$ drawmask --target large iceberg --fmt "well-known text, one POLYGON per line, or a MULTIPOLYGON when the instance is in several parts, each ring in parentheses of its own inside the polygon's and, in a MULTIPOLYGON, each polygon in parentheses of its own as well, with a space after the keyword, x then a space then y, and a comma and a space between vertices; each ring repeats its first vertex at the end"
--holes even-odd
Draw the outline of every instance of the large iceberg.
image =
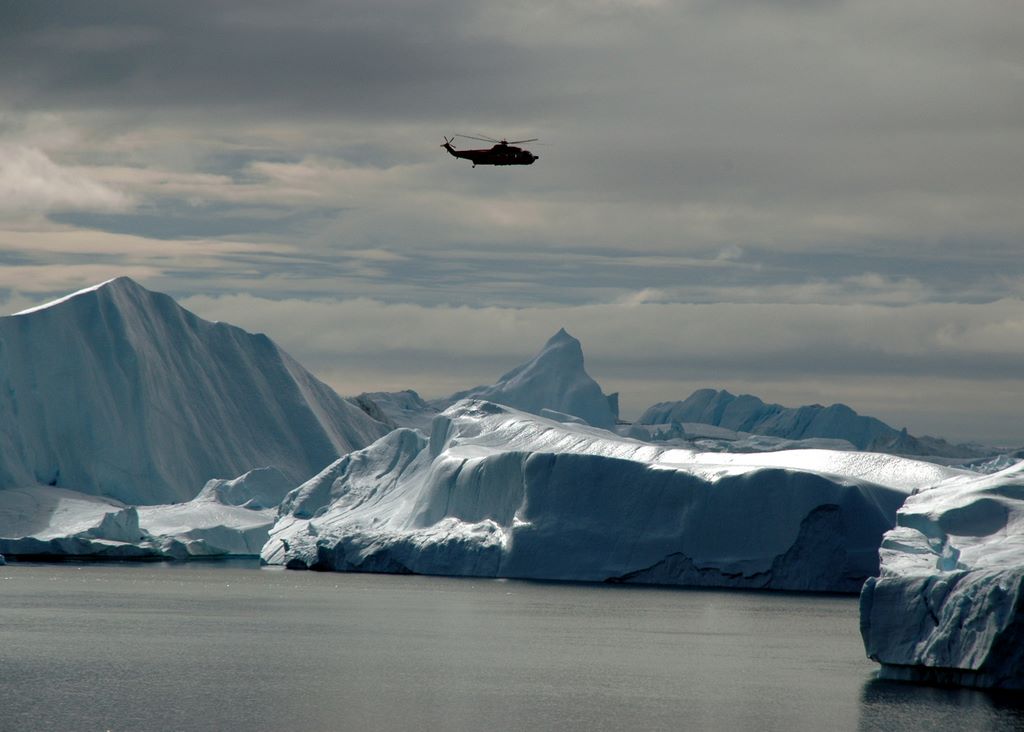
POLYGON ((205 321, 177 305, 171 297, 149 291, 123 276, 45 305, 0 319, 0 489, 47 485, 136 505, 157 504, 188 500, 209 478, 238 475, 257 466, 273 465, 297 484, 340 455, 373 442, 389 429, 314 377, 263 334, 252 334, 230 325, 205 321))
MULTIPOLYGON (((535 414, 546 414, 558 419, 564 415, 569 421, 582 420, 593 426, 612 429, 618 418, 618 394, 604 395, 598 383, 591 378, 584 368, 584 357, 580 342, 561 328, 544 346, 536 356, 506 373, 493 385, 476 387, 454 394, 446 399, 438 400, 434 405, 443 408, 465 398, 485 400, 509 406, 535 414)), ((409 425, 400 421, 403 426, 409 425)))
POLYGON ((881 545, 881 576, 866 581, 861 596, 861 629, 868 656, 882 664, 881 677, 984 687, 1024 689, 1024 461, 995 474, 982 476, 950 478, 911 496, 897 514, 897 526, 886 534, 881 545))
POLYGON ((878 568, 877 548, 883 533, 893 526, 896 511, 910 491, 965 472, 887 455, 809 450, 754 454, 712 454, 655 446, 583 425, 549 419, 489 402, 464 400, 436 418, 429 440, 416 430, 398 429, 365 449, 347 455, 289 494, 281 504, 280 516, 262 553, 264 562, 296 568, 765 588, 855 592, 878 568))

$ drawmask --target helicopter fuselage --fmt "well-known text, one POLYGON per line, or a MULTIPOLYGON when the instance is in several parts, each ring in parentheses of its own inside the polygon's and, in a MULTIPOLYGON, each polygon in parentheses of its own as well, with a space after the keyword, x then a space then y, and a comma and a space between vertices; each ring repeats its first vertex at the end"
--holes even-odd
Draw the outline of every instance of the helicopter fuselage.
POLYGON ((488 149, 457 150, 448 142, 442 145, 453 157, 470 160, 474 165, 494 165, 498 166, 517 165, 532 165, 539 157, 527 150, 507 144, 499 143, 488 149))

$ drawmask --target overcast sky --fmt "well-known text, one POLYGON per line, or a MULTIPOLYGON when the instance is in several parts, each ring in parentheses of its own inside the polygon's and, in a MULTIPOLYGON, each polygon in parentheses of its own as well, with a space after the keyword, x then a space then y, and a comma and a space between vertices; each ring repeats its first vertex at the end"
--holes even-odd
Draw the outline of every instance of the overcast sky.
POLYGON ((173 296, 202 316, 265 332, 342 393, 411 388, 433 397, 493 379, 534 352, 562 325, 583 341, 589 371, 608 391, 619 390, 625 416, 702 387, 726 388, 790 405, 841 402, 917 434, 1024 444, 1024 12, 1011 0, 878 0, 660 0, 279 2, 39 2, 0 0, 0 293, 7 313, 121 274, 173 296), (531 168, 473 168, 437 147, 453 133, 542 138, 531 168))

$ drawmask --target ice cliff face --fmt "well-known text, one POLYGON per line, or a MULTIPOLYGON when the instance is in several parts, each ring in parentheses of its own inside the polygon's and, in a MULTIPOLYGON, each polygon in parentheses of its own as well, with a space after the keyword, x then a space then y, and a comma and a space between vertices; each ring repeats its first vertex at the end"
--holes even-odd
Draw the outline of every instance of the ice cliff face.
POLYGON ((557 422, 487 402, 465 400, 437 418, 429 441, 414 430, 399 429, 367 448, 346 456, 288 495, 262 556, 265 562, 318 569, 817 590, 854 591, 877 569, 877 546, 908 491, 961 472, 891 456, 816 450, 753 455, 706 454, 661 448, 581 425, 557 422))
POLYGON ((464 398, 479 399, 509 406, 535 414, 541 414, 543 410, 579 418, 591 425, 612 430, 618 417, 618 394, 605 395, 598 384, 585 372, 582 348, 579 341, 561 328, 545 345, 537 356, 505 374, 493 385, 476 387, 453 395, 446 400, 442 400, 435 406, 446 407, 464 398))
POLYGON ((140 505, 187 500, 210 478, 237 475, 258 466, 273 465, 296 485, 339 455, 369 444, 388 429, 320 382, 267 338, 226 324, 205 321, 177 305, 169 296, 148 291, 128 278, 118 278, 39 308, 0 318, 0 487, 51 485, 140 505))
POLYGON ((814 405, 789 408, 776 404, 767 404, 754 395, 734 395, 724 390, 700 389, 683 401, 658 403, 648 408, 636 422, 645 425, 662 425, 692 423, 708 424, 737 432, 750 433, 792 440, 825 439, 846 440, 857 449, 912 455, 970 457, 981 454, 967 446, 952 445, 938 438, 909 436, 905 430, 897 430, 876 418, 860 415, 845 404, 835 404, 830 406, 814 405))
POLYGON ((866 582, 861 597, 861 628, 868 656, 882 664, 881 677, 987 687, 1024 689, 1024 461, 990 476, 948 479, 910 497, 898 513, 897 526, 886 534, 881 546, 881 577, 866 582))

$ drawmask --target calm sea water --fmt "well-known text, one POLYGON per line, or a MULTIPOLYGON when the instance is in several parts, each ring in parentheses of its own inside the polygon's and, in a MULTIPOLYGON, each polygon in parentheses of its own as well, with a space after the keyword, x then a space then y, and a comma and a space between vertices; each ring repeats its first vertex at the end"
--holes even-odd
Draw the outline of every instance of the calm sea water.
POLYGON ((0 567, 0 730, 739 730, 995 730, 1024 728, 1024 710, 1019 698, 917 687, 873 681, 875 665, 865 659, 859 637, 856 598, 376 575, 302 573, 235 564, 14 565, 0 567))

